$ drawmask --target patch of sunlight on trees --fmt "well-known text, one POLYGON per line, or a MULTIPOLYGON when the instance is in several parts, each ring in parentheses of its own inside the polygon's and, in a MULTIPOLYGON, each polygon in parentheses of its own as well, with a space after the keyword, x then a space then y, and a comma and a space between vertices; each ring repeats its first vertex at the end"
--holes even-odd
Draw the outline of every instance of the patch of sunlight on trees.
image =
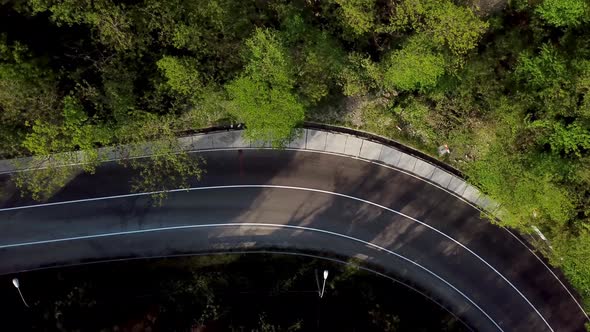
POLYGON ((438 78, 444 74, 444 59, 442 55, 431 49, 426 41, 426 36, 417 35, 409 40, 401 49, 393 52, 388 57, 385 63, 384 75, 382 84, 384 89, 408 91, 415 90, 424 90, 432 87, 436 85, 438 78))
POLYGON ((279 147, 284 146, 296 133, 295 127, 303 121, 304 115, 304 108, 293 92, 294 77, 287 52, 275 31, 258 29, 252 38, 246 42, 247 48, 245 56, 248 61, 244 73, 238 78, 226 85, 227 90, 231 100, 230 113, 247 124, 244 136, 251 141, 270 142, 271 146, 279 147))

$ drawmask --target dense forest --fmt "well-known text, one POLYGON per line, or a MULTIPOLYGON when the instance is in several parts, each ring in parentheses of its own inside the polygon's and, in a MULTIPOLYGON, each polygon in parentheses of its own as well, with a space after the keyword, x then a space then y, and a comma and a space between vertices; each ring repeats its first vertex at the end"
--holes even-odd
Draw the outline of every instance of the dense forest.
MULTIPOLYGON (((86 172, 101 158, 97 147, 119 144, 141 147, 145 141, 162 142, 152 149, 160 151, 148 166, 131 163, 145 177, 136 186, 158 187, 157 179, 174 173, 177 181, 202 174, 199 165, 183 154, 164 153, 174 148, 174 137, 180 132, 219 123, 245 123, 248 139, 270 141, 278 148, 297 133, 296 128, 305 120, 333 123, 362 129, 391 137, 433 154, 440 144, 448 144, 452 152, 444 160, 464 171, 470 180, 502 205, 502 224, 530 233, 535 225, 548 237, 550 245, 538 245, 553 264, 560 267, 590 306, 590 43, 590 3, 585 0, 365 0, 242 0, 185 1, 181 0, 0 0, 0 155, 5 158, 33 155, 43 158, 56 152, 85 151, 86 172)), ((21 174, 15 181, 36 198, 68 181, 62 170, 21 174)))

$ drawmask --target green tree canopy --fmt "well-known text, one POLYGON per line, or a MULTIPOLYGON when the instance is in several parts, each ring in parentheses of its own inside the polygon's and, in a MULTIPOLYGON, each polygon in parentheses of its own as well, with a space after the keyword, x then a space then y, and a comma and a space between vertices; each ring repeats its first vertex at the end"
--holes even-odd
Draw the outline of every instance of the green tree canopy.
POLYGON ((590 8, 587 1, 583 0, 544 0, 541 5, 536 8, 535 11, 538 15, 548 23, 557 27, 577 26, 584 22, 588 21, 588 16, 590 13, 590 8))
POLYGON ((198 66, 194 60, 190 58, 182 58, 170 56, 165 56, 156 63, 158 67, 163 73, 167 81, 168 86, 177 93, 183 96, 196 99, 199 93, 202 89, 202 85, 200 76, 196 68, 198 66))
POLYGON ((246 137, 252 141, 264 142, 268 142, 275 147, 280 147, 285 145, 295 134, 295 127, 303 121, 304 117, 304 107, 297 101, 295 96, 287 90, 271 87, 265 82, 255 80, 249 77, 240 77, 226 86, 233 103, 231 111, 247 125, 245 133, 246 137))
POLYGON ((339 11, 339 15, 342 19, 347 29, 354 35, 361 35, 368 32, 372 32, 374 30, 377 11, 375 0, 333 0, 340 6, 339 11))
POLYGON ((296 126, 302 122, 304 117, 304 108, 292 91, 294 82, 291 60, 275 31, 269 30, 257 29, 255 33, 246 43, 247 47, 246 56, 248 61, 243 74, 226 86, 227 90, 232 101, 230 108, 231 113, 246 124, 246 137, 253 141, 257 140, 271 143, 274 146, 282 146, 294 135, 296 126))
POLYGON ((112 47, 118 50, 128 50, 134 45, 134 41, 132 29, 132 19, 129 12, 124 4, 116 4, 110 0, 29 0, 30 7, 34 13, 47 12, 51 13, 51 19, 59 25, 64 24, 70 25, 79 24, 87 24, 98 32, 99 40, 104 44, 112 47))
POLYGON ((424 41, 423 36, 413 38, 406 43, 402 49, 392 52, 388 57, 385 62, 383 85, 386 89, 413 90, 423 90, 435 86, 439 77, 443 75, 445 71, 444 65, 446 64, 442 55, 428 47, 424 41))
POLYGON ((453 54, 458 55, 463 55, 475 47, 479 39, 488 27, 488 24, 480 19, 468 8, 456 5, 449 1, 441 1, 443 2, 434 1, 425 15, 424 29, 431 35, 434 42, 448 47, 453 54))

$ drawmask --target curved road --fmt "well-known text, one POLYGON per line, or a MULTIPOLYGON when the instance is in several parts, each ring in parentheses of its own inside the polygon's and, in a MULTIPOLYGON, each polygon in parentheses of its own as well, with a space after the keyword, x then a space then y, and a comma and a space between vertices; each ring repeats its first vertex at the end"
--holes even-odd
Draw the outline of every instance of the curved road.
POLYGON ((480 331, 583 331, 586 318, 576 302, 548 269, 516 238, 506 231, 480 219, 479 211, 456 197, 426 182, 394 169, 352 158, 319 153, 269 150, 236 150, 201 153, 207 161, 207 175, 191 189, 172 192, 161 207, 152 207, 147 194, 129 194, 130 171, 114 164, 103 165, 94 176, 80 175, 46 204, 23 201, 16 193, 0 204, 0 275, 46 267, 117 258, 146 257, 228 250, 283 249, 328 253, 355 258, 388 274, 408 280, 440 301, 480 331))

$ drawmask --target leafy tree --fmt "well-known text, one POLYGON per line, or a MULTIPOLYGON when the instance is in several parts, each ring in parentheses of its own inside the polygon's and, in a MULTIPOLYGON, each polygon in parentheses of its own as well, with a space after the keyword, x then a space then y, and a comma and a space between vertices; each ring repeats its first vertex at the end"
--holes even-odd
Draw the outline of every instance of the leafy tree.
POLYGON ((297 91, 309 105, 313 105, 329 94, 330 90, 334 87, 345 61, 345 53, 338 44, 327 32, 315 28, 306 23, 298 13, 292 8, 281 8, 280 12, 283 17, 281 36, 284 43, 291 51, 296 80, 294 84, 297 91))
POLYGON ((260 141, 269 142, 274 146, 283 146, 295 133, 295 127, 303 121, 304 115, 303 106, 292 92, 294 82, 291 61, 285 49, 276 35, 273 31, 258 29, 252 37, 246 42, 248 49, 246 55, 248 62, 244 72, 240 77, 229 83, 226 87, 232 101, 229 111, 246 124, 245 136, 252 141, 260 141))
POLYGON ((236 72, 243 66, 243 60, 240 56, 244 39, 248 38, 255 29, 251 19, 256 20, 258 16, 264 16, 263 8, 257 6, 255 0, 247 0, 238 2, 230 0, 194 1, 172 0, 167 1, 155 0, 145 0, 144 4, 137 9, 138 15, 137 25, 144 35, 151 40, 151 36, 155 36, 157 41, 162 45, 182 50, 183 54, 193 56, 199 65, 195 69, 203 75, 203 79, 207 81, 211 78, 221 83, 234 77, 236 72))
POLYGON ((535 11, 539 16, 550 24, 559 27, 577 26, 588 20, 588 17, 590 8, 586 0, 544 0, 541 5, 536 8, 535 11))
POLYGON ((196 69, 197 65, 195 60, 190 58, 181 58, 169 56, 165 56, 156 63, 158 67, 163 73, 167 80, 168 86, 174 91, 181 95, 191 98, 196 99, 202 88, 202 85, 199 73, 196 69))
POLYGON ((451 1, 415 0, 403 0, 393 6, 392 13, 389 18, 389 23, 380 28, 385 32, 401 32, 409 30, 414 30, 420 33, 428 33, 430 41, 440 46, 448 48, 454 56, 462 56, 475 47, 478 41, 485 32, 489 25, 476 16, 471 9, 461 6, 457 6, 451 1))
POLYGON ((38 168, 38 170, 18 173, 16 180, 17 185, 35 199, 46 199, 54 192, 65 185, 69 179, 81 169, 92 172, 101 158, 98 148, 101 145, 106 145, 112 141, 112 134, 108 128, 96 123, 85 114, 77 100, 70 96, 66 96, 63 101, 63 119, 57 123, 45 122, 38 119, 32 126, 32 132, 26 136, 23 146, 34 155, 27 166, 31 168, 38 168), (81 163, 81 167, 73 167, 69 165, 81 163))
POLYGON ((396 107, 394 111, 401 119, 404 125, 409 127, 409 132, 421 141, 429 143, 435 140, 436 136, 432 127, 428 120, 431 118, 430 109, 424 104, 412 98, 406 105, 396 107))
POLYGON ((295 134, 295 127, 303 121, 304 117, 304 108, 296 99, 294 95, 285 89, 269 87, 266 82, 257 81, 249 77, 241 77, 227 85, 228 92, 233 102, 233 106, 230 111, 243 121, 246 125, 245 137, 252 141, 270 142, 271 146, 278 147, 284 146, 295 134))
POLYGON ((577 105, 577 99, 576 95, 572 93, 574 81, 570 78, 576 74, 571 72, 568 61, 553 47, 545 44, 540 49, 539 54, 535 55, 528 53, 521 54, 514 72, 515 78, 522 83, 524 95, 521 97, 531 100, 531 102, 539 111, 544 117, 566 116, 575 112, 577 105))
POLYGON ((340 16, 345 23, 347 28, 351 31, 353 35, 361 35, 365 33, 373 31, 377 14, 376 9, 376 0, 334 0, 340 6, 339 11, 340 16))
POLYGON ((550 220, 562 226, 573 216, 574 208, 570 193, 559 185, 559 176, 544 168, 545 165, 535 164, 524 157, 505 150, 506 143, 499 141, 493 146, 486 155, 469 166, 469 175, 481 188, 493 198, 500 202, 503 209, 501 224, 528 231, 535 215, 540 219, 550 220))
POLYGON ((287 50, 282 43, 277 33, 271 30, 265 29, 257 29, 252 37, 246 41, 245 57, 247 61, 244 73, 255 80, 266 82, 276 88, 291 89, 295 81, 292 61, 287 50))
POLYGON ((393 32, 410 30, 413 29, 420 29, 423 25, 423 19, 426 15, 429 9, 429 1, 419 0, 404 0, 396 4, 392 14, 389 19, 388 25, 382 29, 393 32))
POLYGON ((538 55, 534 55, 523 53, 519 59, 519 62, 515 70, 515 75, 533 89, 539 89, 549 87, 553 85, 560 84, 565 79, 567 79, 567 67, 566 60, 558 54, 557 50, 549 45, 545 44, 541 47, 538 55))
POLYGON ((32 132, 28 135, 23 143, 24 147, 32 153, 36 155, 42 155, 46 156, 55 153, 79 149, 87 151, 93 150, 96 146, 108 144, 112 140, 110 132, 107 128, 100 125, 94 124, 84 112, 79 102, 70 96, 66 96, 63 101, 63 121, 58 124, 49 123, 36 120, 32 127, 32 132))
POLYGON ((373 62, 368 56, 357 53, 350 53, 347 60, 338 77, 340 85, 345 96, 354 96, 367 94, 368 92, 376 87, 381 75, 378 65, 373 62))
POLYGON ((139 192, 152 192, 151 197, 156 205, 161 203, 167 196, 169 189, 188 188, 192 182, 200 179, 204 171, 201 166, 206 162, 198 156, 192 156, 182 149, 176 136, 174 129, 175 120, 173 116, 158 116, 150 113, 138 111, 131 114, 125 123, 120 124, 115 133, 117 140, 121 144, 116 151, 117 155, 123 158, 118 162, 135 170, 137 175, 131 181, 132 190, 139 192))
POLYGON ((423 90, 435 86, 439 77, 443 75, 445 71, 444 64, 445 66, 444 57, 431 49, 424 42, 422 36, 410 39, 402 49, 392 52, 385 61, 384 68, 384 78, 382 83, 385 89, 413 90, 423 90))
POLYGON ((458 55, 463 55, 476 46, 479 39, 488 27, 488 24, 479 19, 469 8, 458 6, 449 1, 438 2, 436 0, 425 14, 424 28, 431 36, 434 42, 448 47, 453 54, 458 55))
POLYGON ((546 143, 550 145, 552 151, 556 153, 563 153, 566 155, 574 155, 578 157, 582 157, 582 151, 586 150, 590 150, 590 131, 579 122, 575 122, 566 126, 562 123, 558 122, 542 121, 543 120, 533 122, 533 127, 539 127, 547 129, 549 132, 542 143, 546 143))
POLYGON ((59 99, 55 75, 50 69, 44 66, 41 60, 33 58, 26 46, 18 42, 8 43, 5 35, 0 35, 0 123, 0 141, 1 155, 16 155, 20 154, 19 144, 22 140, 26 131, 24 125, 27 121, 31 122, 37 119, 52 119, 59 115, 59 99))
POLYGON ((110 0, 83 0, 79 1, 75 0, 28 0, 33 13, 51 12, 51 19, 59 25, 64 24, 71 26, 77 24, 86 24, 94 28, 98 32, 99 40, 104 44, 112 47, 117 50, 126 50, 131 48, 134 43, 131 18, 124 4, 116 4, 110 0))
POLYGON ((590 276, 590 265, 587 258, 590 254, 590 246, 587 245, 590 243, 590 234, 587 229, 577 235, 573 235, 568 232, 560 233, 552 242, 555 252, 550 257, 553 264, 562 268, 568 279, 581 294, 585 298, 590 297, 590 279, 587 277, 590 276))

